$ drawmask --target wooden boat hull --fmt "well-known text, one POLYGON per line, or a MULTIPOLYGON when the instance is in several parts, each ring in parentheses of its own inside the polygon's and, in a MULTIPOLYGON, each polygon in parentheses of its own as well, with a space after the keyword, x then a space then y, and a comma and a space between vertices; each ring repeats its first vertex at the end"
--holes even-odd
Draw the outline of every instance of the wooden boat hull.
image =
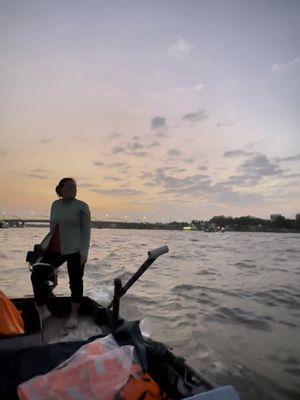
POLYGON ((2 363, 7 368, 1 368, 0 377, 0 396, 1 400, 12 399, 17 399, 16 389, 19 384, 33 377, 50 371, 73 354, 84 344, 98 337, 102 337, 111 333, 120 345, 129 344, 134 346, 142 366, 167 394, 173 399, 182 399, 197 393, 204 393, 212 390, 215 386, 209 379, 193 370, 182 358, 177 356, 165 344, 142 337, 139 327, 139 321, 127 321, 119 317, 116 321, 111 309, 103 307, 89 297, 84 297, 79 310, 79 327, 69 332, 64 328, 64 324, 70 311, 70 299, 66 297, 53 297, 48 300, 48 307, 53 315, 42 324, 40 323, 39 316, 35 307, 33 298, 26 298, 12 299, 17 308, 22 311, 22 315, 25 323, 25 334, 7 338, 0 338, 0 354, 2 363))

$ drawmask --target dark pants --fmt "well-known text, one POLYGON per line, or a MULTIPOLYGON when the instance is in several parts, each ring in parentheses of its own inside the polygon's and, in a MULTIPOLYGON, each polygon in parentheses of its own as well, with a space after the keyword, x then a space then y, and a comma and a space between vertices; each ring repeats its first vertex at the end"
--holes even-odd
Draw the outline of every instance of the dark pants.
MULTIPOLYGON (((71 301, 74 303, 80 303, 82 299, 83 293, 83 282, 84 266, 80 266, 80 254, 76 253, 67 255, 62 255, 59 253, 47 250, 41 261, 42 262, 52 264, 56 270, 60 266, 65 262, 67 262, 68 273, 69 277, 69 285, 71 292, 71 301)), ((46 283, 47 279, 40 274, 33 271, 31 275, 31 279, 35 298, 37 305, 40 306, 46 304, 46 301, 48 292, 46 283)))

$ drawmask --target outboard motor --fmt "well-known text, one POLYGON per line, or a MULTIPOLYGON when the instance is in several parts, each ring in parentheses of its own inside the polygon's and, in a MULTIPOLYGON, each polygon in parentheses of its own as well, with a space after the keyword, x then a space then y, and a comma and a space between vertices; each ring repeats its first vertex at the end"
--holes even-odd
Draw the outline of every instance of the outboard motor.
POLYGON ((47 263, 41 262, 43 256, 45 251, 40 245, 35 245, 33 251, 28 251, 27 253, 26 260, 29 266, 29 270, 32 272, 31 277, 32 282, 39 282, 44 284, 44 287, 48 297, 54 297, 53 290, 57 285, 57 272, 53 265, 47 263))
POLYGON ((55 269, 53 265, 46 263, 41 262, 37 262, 31 266, 32 273, 31 278, 32 282, 37 281, 41 283, 43 282, 45 288, 46 294, 47 292, 46 297, 54 297, 53 290, 57 285, 57 274, 55 269))

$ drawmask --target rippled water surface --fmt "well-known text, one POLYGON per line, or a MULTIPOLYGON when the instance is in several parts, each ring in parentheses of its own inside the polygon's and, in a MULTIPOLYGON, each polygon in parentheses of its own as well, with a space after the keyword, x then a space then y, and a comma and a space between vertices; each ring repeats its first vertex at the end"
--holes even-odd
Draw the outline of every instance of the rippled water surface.
MULTIPOLYGON (((121 314, 130 319, 146 318, 154 339, 160 340, 172 346, 176 353, 184 356, 193 367, 202 372, 219 384, 227 383, 235 386, 244 400, 261 399, 300 399, 300 234, 231 233, 220 233, 132 230, 96 230, 92 231, 91 249, 85 275, 85 292, 98 300, 104 300, 109 292, 114 278, 121 277, 124 284, 145 259, 148 250, 166 244, 171 251, 156 261, 121 301, 121 314)), ((24 260, 26 253, 35 243, 39 243, 46 233, 46 228, 31 228, 17 229, 0 229, 0 288, 11 297, 31 294, 30 278, 27 266, 24 260)), ((63 265, 60 269, 57 293, 69 294, 66 269, 63 265)))

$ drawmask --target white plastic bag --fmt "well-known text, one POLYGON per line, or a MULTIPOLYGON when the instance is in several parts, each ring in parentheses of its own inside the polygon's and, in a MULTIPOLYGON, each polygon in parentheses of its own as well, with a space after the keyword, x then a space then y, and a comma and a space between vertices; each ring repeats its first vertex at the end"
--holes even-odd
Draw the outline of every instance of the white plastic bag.
POLYGON ((67 360, 48 373, 44 375, 37 376, 18 386, 18 397, 22 400, 113 400, 115 395, 126 383, 132 370, 133 360, 133 346, 119 346, 114 339, 112 335, 107 336, 96 340, 83 346, 67 360))

